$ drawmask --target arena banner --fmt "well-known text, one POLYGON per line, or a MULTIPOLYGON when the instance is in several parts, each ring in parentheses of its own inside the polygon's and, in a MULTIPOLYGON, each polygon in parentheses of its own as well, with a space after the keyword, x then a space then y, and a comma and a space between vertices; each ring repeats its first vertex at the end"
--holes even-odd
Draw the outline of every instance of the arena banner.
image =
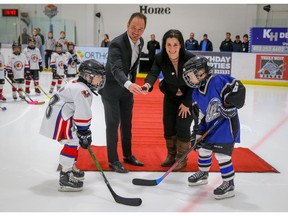
POLYGON ((192 52, 196 55, 200 55, 206 57, 209 61, 209 65, 212 66, 215 74, 224 74, 231 75, 232 57, 232 53, 230 52, 202 52, 194 51, 192 52))
POLYGON ((288 56, 282 55, 264 55, 258 54, 260 55, 256 55, 256 63, 255 78, 258 79, 262 79, 281 80, 288 80, 288 63, 287 65, 288 60, 288 56))
POLYGON ((268 28, 254 27, 250 29, 250 39, 249 44, 250 50, 248 51, 255 53, 272 53, 287 54, 288 52, 288 28, 268 28))
POLYGON ((81 62, 90 59, 94 59, 105 65, 106 65, 108 54, 108 48, 106 47, 76 47, 76 52, 80 55, 81 59, 81 62))

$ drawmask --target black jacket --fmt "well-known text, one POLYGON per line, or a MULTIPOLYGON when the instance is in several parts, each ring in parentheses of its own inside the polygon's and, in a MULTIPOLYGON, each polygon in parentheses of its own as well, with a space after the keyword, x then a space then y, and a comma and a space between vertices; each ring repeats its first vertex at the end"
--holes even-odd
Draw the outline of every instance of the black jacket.
POLYGON ((128 74, 132 75, 131 82, 134 83, 136 79, 137 68, 139 63, 140 54, 142 50, 144 43, 144 42, 143 38, 140 38, 140 45, 139 56, 131 68, 131 65, 132 51, 127 32, 125 32, 112 40, 109 47, 108 52, 108 57, 107 62, 105 67, 106 75, 106 82, 115 82, 117 81, 120 86, 124 87, 125 82, 128 81, 128 74))
POLYGON ((163 63, 161 53, 156 54, 155 59, 155 60, 152 67, 145 80, 145 83, 149 83, 152 87, 149 91, 153 91, 153 86, 159 75, 161 71, 162 73, 164 78, 163 79, 160 83, 160 89, 166 96, 171 97, 179 97, 176 94, 179 88, 183 94, 181 98, 183 104, 188 107, 191 106, 192 102, 192 93, 193 89, 187 86, 184 80, 182 75, 183 73, 183 66, 186 61, 195 56, 194 54, 188 51, 185 51, 185 57, 179 61, 178 68, 178 77, 176 77, 176 75, 174 67, 171 61, 170 60, 168 64, 167 65, 163 63))
MULTIPOLYGON (((209 39, 207 40, 206 51, 213 51, 213 47, 212 43, 209 39)), ((202 51, 202 47, 204 40, 202 40, 199 45, 198 50, 201 51, 202 51)))

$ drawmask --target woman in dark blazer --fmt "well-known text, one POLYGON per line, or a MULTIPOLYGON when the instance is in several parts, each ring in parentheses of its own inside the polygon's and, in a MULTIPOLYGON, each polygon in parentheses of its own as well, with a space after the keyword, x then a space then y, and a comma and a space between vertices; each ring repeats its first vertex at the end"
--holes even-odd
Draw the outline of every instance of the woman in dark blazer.
MULTIPOLYGON (((187 87, 182 77, 183 65, 186 61, 195 56, 194 54, 188 51, 185 51, 184 40, 182 34, 179 30, 171 29, 164 34, 162 41, 162 51, 155 56, 155 60, 152 67, 145 80, 145 84, 141 87, 146 87, 147 89, 146 93, 152 91, 153 86, 161 71, 164 77, 160 84, 160 89, 164 95, 163 113, 164 135, 168 152, 167 159, 160 165, 165 166, 170 166, 188 150, 190 146, 190 134, 191 136, 190 127, 193 119, 192 110, 192 97, 191 97, 193 89, 187 87)), ((187 157, 175 167, 174 171, 182 170, 187 164, 187 157)))

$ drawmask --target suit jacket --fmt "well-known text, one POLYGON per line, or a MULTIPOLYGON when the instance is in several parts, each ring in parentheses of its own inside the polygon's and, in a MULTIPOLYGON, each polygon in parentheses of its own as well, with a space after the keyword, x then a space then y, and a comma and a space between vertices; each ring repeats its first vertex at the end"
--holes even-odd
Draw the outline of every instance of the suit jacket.
POLYGON ((145 83, 149 83, 152 87, 148 90, 153 91, 153 86, 159 75, 161 71, 162 73, 164 78, 160 83, 160 89, 166 96, 171 97, 179 97, 175 95, 177 94, 178 88, 182 91, 183 95, 181 97, 182 103, 187 107, 191 106, 192 102, 192 93, 193 89, 187 86, 183 78, 183 66, 186 61, 195 56, 192 52, 186 51, 185 50, 185 55, 183 59, 180 59, 178 66, 178 76, 177 78, 176 73, 173 65, 170 60, 168 64, 164 63, 162 59, 161 53, 156 54, 155 56, 155 60, 151 69, 147 75, 145 79, 145 83))
POLYGON ((142 37, 140 38, 139 53, 137 60, 135 62, 131 68, 131 65, 132 51, 127 32, 125 32, 112 40, 109 47, 108 52, 108 57, 105 69, 106 71, 106 82, 117 82, 120 86, 124 87, 125 82, 129 80, 128 78, 128 74, 130 74, 131 78, 131 82, 134 83, 136 79, 137 69, 139 62, 140 56, 144 43, 144 41, 142 37))

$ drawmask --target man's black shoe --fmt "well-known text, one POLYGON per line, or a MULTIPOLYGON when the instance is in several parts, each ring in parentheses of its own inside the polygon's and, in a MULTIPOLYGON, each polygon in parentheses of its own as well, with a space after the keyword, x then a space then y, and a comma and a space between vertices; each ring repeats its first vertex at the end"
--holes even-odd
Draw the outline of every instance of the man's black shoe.
POLYGON ((141 162, 136 159, 135 156, 132 155, 128 157, 124 157, 124 162, 129 164, 138 166, 142 166, 145 164, 141 162))
POLYGON ((128 170, 124 168, 120 162, 118 161, 116 161, 112 163, 109 162, 109 167, 113 169, 115 172, 120 173, 128 173, 128 170))

